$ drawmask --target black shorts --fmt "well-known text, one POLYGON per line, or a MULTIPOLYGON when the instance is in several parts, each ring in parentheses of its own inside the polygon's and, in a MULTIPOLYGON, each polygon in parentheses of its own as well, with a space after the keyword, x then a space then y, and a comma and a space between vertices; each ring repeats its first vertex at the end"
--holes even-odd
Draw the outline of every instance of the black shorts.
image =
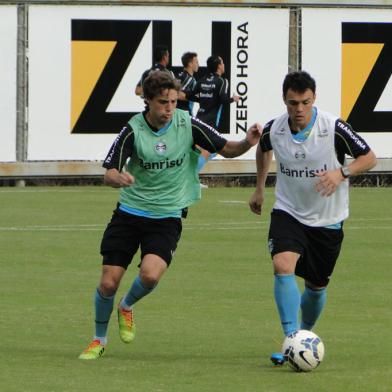
POLYGON ((340 252, 344 235, 342 229, 331 229, 320 227, 312 227, 302 224, 289 214, 281 210, 274 209, 271 214, 271 221, 268 239, 269 250, 272 256, 278 253, 289 251, 297 253, 301 255, 296 265, 295 274, 320 287, 327 286, 333 271, 340 252))
POLYGON ((182 229, 182 223, 180 218, 172 218, 154 219, 132 215, 122 211, 117 208, 113 213, 112 218, 103 235, 100 251, 103 257, 103 264, 121 266, 126 269, 131 262, 133 257, 139 248, 141 249, 141 259, 147 254, 154 254, 162 258, 169 266, 181 235, 182 229))

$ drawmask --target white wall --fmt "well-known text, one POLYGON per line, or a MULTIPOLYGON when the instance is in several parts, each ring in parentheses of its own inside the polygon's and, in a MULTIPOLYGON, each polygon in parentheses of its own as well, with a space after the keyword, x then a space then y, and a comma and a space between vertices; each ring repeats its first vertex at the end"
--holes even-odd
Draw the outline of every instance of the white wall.
MULTIPOLYGON (((392 9, 324 9, 311 8, 302 10, 302 68, 310 72, 317 82, 317 99, 316 104, 321 109, 329 111, 337 115, 341 115, 342 53, 342 22, 372 22, 392 24, 392 9)), ((392 124, 390 124, 390 132, 368 132, 360 133, 370 145, 379 158, 392 158, 392 124)), ((392 83, 388 83, 385 88, 378 104, 374 110, 392 111, 392 83)), ((368 53, 364 52, 365 58, 368 53)), ((391 73, 392 71, 392 58, 391 63, 391 73)))
POLYGON ((16 68, 17 54, 16 56, 17 34, 17 6, 0 6, 0 162, 16 161, 16 68))
MULTIPOLYGON (((245 33, 238 31, 238 26, 247 23, 248 42, 248 76, 245 80, 248 88, 247 110, 248 126, 257 121, 263 123, 282 110, 280 91, 282 78, 287 71, 287 55, 289 15, 288 10, 237 8, 214 8, 190 7, 162 7, 46 6, 30 6, 29 11, 29 104, 29 129, 28 160, 103 159, 115 136, 110 134, 71 134, 70 128, 71 76, 71 19, 151 20, 167 20, 173 22, 172 51, 173 65, 181 66, 181 55, 186 51, 196 51, 199 55, 200 64, 205 65, 207 57, 211 55, 211 21, 231 21, 232 47, 231 89, 232 93, 244 78, 235 78, 237 63, 237 38, 245 33)), ((150 25, 107 110, 117 112, 143 110, 143 101, 134 95, 134 88, 143 71, 151 66, 152 33, 150 25)), ((228 137, 232 139, 242 138, 243 134, 236 134, 236 107, 231 104, 231 133, 228 137)), ((254 151, 247 154, 250 159, 254 159, 254 151)), ((239 58, 242 62, 246 56, 243 52, 239 58)))
MULTIPOLYGON (((204 65, 211 51, 211 25, 213 21, 231 22, 231 93, 246 83, 247 93, 247 126, 257 121, 263 124, 283 112, 285 108, 281 99, 281 84, 288 67, 289 9, 211 7, 173 6, 160 7, 148 6, 82 6, 32 5, 28 7, 29 21, 29 57, 28 160, 102 160, 114 138, 115 134, 71 134, 71 108, 72 94, 71 83, 73 72, 72 57, 71 23, 73 19, 130 21, 163 20, 172 22, 172 61, 174 66, 180 66, 180 57, 187 50, 196 51, 199 55, 200 64, 204 65), (236 77, 237 67, 246 56, 247 77, 236 77), (236 44, 245 37, 239 26, 246 26, 247 48, 243 52, 236 44)), ((392 23, 392 9, 316 8, 302 8, 302 66, 314 76, 317 82, 317 107, 339 115, 341 106, 342 60, 341 22, 365 22, 392 23)), ((16 161, 16 68, 17 6, 0 6, 0 162, 16 161)), ((150 24, 111 101, 106 109, 107 113, 138 111, 143 109, 143 101, 132 92, 142 72, 151 65, 152 31, 150 24)), ((362 134, 375 151, 378 157, 391 158, 392 154, 392 132, 362 134)), ((392 80, 389 81, 375 110, 392 111, 392 80)), ((235 121, 242 113, 233 103, 230 107, 231 113, 231 132, 228 138, 237 139, 243 136, 242 132, 237 133, 237 123, 244 125, 244 121, 235 121)), ((254 159, 253 150, 241 158, 254 159)))

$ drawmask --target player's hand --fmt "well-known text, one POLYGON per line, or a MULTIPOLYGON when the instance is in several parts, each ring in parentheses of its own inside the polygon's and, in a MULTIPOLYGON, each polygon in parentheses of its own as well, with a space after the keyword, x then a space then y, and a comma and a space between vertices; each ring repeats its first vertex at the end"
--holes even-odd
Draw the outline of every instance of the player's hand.
POLYGON ((241 97, 235 94, 234 93, 232 97, 231 97, 233 100, 233 102, 239 102, 240 98, 241 97))
POLYGON ((105 173, 104 180, 105 184, 109 185, 115 188, 126 187, 127 187, 135 183, 135 178, 130 173, 126 172, 120 172, 116 169, 110 169, 105 173))
POLYGON ((121 172, 119 175, 118 179, 118 183, 120 187, 126 187, 131 185, 135 183, 135 178, 130 173, 126 172, 121 172))
POLYGON ((261 125, 257 123, 255 123, 249 128, 246 134, 246 139, 248 143, 252 146, 256 145, 258 143, 261 136, 262 132, 263 129, 261 125))
POLYGON ((327 171, 323 171, 315 174, 319 178, 315 186, 316 191, 322 196, 328 197, 332 195, 340 184, 344 179, 339 168, 335 170, 327 171))
POLYGON ((252 195, 249 201, 249 206, 251 211, 256 214, 259 215, 261 215, 262 207, 264 200, 264 192, 261 190, 256 190, 252 195))
POLYGON ((187 101, 188 101, 187 97, 185 92, 181 90, 181 91, 178 92, 178 100, 187 101))

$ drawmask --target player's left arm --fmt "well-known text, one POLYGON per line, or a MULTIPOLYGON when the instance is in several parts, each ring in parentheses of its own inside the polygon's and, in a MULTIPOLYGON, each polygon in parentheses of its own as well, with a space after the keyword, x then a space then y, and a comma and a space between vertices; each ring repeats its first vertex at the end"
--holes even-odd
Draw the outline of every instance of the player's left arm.
POLYGON ((192 118, 192 129, 194 144, 197 145, 211 153, 218 153, 227 158, 231 158, 239 156, 243 154, 253 146, 257 144, 260 138, 262 131, 261 125, 257 124, 252 125, 248 130, 243 140, 239 141, 229 141, 222 136, 216 129, 204 123, 196 118, 192 118))
MULTIPOLYGON (((194 78, 190 76, 187 76, 181 83, 182 86, 178 96, 180 101, 181 100, 185 101, 189 101, 191 100, 187 97, 195 97, 194 93, 196 86, 196 82, 194 78)), ((198 99, 197 97, 194 99, 198 99)))
POLYGON ((316 191, 325 196, 329 196, 334 193, 341 182, 345 181, 348 177, 343 175, 344 156, 347 155, 355 158, 346 167, 350 177, 366 172, 374 167, 377 163, 376 156, 364 139, 353 130, 349 124, 340 119, 337 119, 335 127, 335 149, 339 162, 343 165, 340 168, 315 174, 319 177, 319 181, 316 184, 316 191))
POLYGON ((229 87, 229 83, 227 79, 223 78, 220 78, 221 84, 219 92, 219 99, 222 104, 227 103, 238 102, 240 97, 235 94, 234 94, 230 97, 229 87))
POLYGON ((200 95, 200 82, 198 81, 190 88, 185 89, 184 92, 186 96, 186 100, 196 102, 200 102, 199 93, 200 95))

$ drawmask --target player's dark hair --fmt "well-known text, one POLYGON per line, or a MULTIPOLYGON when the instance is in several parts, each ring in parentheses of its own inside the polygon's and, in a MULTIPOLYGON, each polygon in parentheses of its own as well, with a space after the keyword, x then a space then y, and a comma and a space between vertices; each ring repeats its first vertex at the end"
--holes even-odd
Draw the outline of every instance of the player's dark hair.
POLYGON ((180 83, 175 79, 172 78, 168 73, 160 71, 152 71, 144 81, 143 86, 143 93, 144 97, 148 99, 152 99, 157 96, 161 94, 164 90, 169 89, 173 89, 179 91, 181 87, 180 83))
POLYGON ((154 55, 154 60, 155 62, 159 62, 162 61, 163 57, 169 52, 168 47, 164 45, 159 45, 154 48, 153 57, 154 55))
POLYGON ((210 73, 214 73, 216 72, 219 65, 222 61, 221 57, 216 55, 211 55, 207 60, 207 68, 210 73))
POLYGON ((182 55, 181 60, 184 67, 187 67, 189 63, 193 60, 193 58, 197 57, 197 53, 195 52, 187 52, 182 55))
POLYGON ((314 79, 307 72, 303 71, 296 71, 287 74, 283 82, 283 96, 286 97, 287 91, 290 89, 296 92, 302 93, 309 89, 315 94, 316 88, 316 83, 314 79))

